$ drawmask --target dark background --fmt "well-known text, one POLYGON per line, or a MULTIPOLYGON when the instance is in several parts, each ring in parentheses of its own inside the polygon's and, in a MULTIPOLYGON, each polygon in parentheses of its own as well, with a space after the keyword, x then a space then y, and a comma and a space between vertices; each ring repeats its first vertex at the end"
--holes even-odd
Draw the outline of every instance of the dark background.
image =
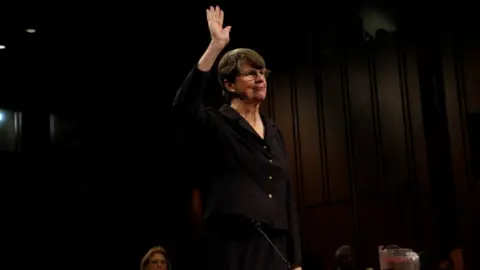
MULTIPOLYGON (((480 51, 475 9, 464 1, 447 2, 419 1, 304 1, 220 2, 232 29, 230 48, 249 47, 261 52, 272 71, 268 100, 262 108, 283 129, 295 171, 294 180, 301 216, 305 256, 312 270, 315 263, 331 266, 334 252, 340 245, 348 244, 357 249, 360 267, 377 267, 377 245, 394 244, 425 252, 432 261, 456 247, 463 248, 467 267, 473 269, 479 234, 480 175, 479 171, 480 51), (396 33, 378 32, 374 40, 367 41, 358 13, 364 5, 377 7, 391 15, 397 26, 396 33)), ((6 112, 21 112, 21 134, 13 136, 13 116, 7 118, 0 134, 1 163, 2 263, 34 267, 86 269, 109 268, 129 269, 138 267, 140 258, 153 245, 161 244, 167 246, 177 270, 202 264, 201 258, 195 258, 196 242, 200 228, 201 204, 196 188, 202 179, 202 162, 188 138, 192 134, 170 112, 173 97, 182 80, 207 46, 209 39, 204 9, 214 2, 45 2, 15 1, 4 5, 0 12, 0 43, 7 46, 0 53, 0 108, 6 112), (27 28, 37 29, 35 34, 25 32, 27 28)), ((216 106, 221 103, 220 91, 213 79, 205 98, 207 103, 216 106)))

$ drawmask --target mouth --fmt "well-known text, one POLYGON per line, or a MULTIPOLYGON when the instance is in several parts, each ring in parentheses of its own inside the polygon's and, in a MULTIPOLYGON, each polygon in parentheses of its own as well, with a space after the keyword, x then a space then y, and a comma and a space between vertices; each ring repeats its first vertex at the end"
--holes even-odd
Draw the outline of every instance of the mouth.
POLYGON ((261 85, 256 85, 254 88, 254 90, 258 90, 256 91, 261 90, 265 90, 265 85, 263 84, 259 84, 261 85))

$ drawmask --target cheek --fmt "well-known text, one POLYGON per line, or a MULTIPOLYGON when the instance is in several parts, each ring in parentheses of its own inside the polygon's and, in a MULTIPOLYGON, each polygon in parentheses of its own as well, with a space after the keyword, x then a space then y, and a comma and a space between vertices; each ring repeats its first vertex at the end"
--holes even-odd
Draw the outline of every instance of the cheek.
POLYGON ((266 97, 266 88, 261 90, 255 89, 255 85, 256 86, 254 82, 250 83, 251 82, 245 82, 238 86, 238 88, 237 91, 248 97, 253 98, 258 98, 262 99, 266 97))

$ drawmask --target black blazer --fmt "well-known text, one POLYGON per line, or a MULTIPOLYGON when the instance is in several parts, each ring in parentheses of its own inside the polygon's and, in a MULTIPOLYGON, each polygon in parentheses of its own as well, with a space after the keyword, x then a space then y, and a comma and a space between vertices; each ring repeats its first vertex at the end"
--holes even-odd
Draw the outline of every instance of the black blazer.
POLYGON ((173 105, 174 111, 188 117, 195 126, 192 135, 201 138, 205 152, 209 176, 207 201, 206 206, 206 218, 220 214, 227 214, 239 215, 259 221, 276 229, 290 231, 289 249, 292 253, 288 256, 292 264, 301 265, 301 253, 299 227, 296 208, 293 200, 288 156, 284 144, 282 134, 273 121, 262 115, 265 128, 265 135, 263 140, 240 114, 228 105, 224 105, 220 110, 203 106, 203 93, 210 73, 201 71, 195 65, 183 82, 175 97, 173 105))

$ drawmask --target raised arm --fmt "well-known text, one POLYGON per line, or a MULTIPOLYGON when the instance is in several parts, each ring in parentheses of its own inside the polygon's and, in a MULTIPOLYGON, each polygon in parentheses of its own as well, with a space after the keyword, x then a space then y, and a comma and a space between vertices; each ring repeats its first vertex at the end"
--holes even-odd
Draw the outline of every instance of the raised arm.
POLYGON ((214 64, 217 58, 228 43, 230 39, 229 34, 231 27, 229 26, 223 28, 224 12, 218 7, 210 7, 206 12, 208 25, 211 37, 211 41, 203 55, 193 69, 192 69, 184 80, 176 95, 173 103, 174 111, 201 118, 204 117, 203 94, 210 71, 214 64))

